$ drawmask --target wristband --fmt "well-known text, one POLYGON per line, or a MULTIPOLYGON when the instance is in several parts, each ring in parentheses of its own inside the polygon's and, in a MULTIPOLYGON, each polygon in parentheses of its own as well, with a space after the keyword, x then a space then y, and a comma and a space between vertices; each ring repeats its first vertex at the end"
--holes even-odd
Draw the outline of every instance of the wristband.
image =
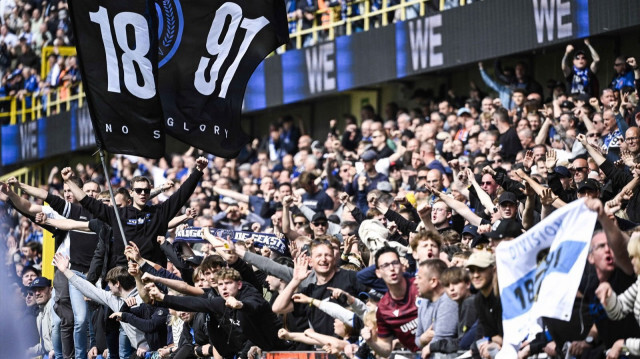
POLYGON ((312 307, 313 305, 314 299, 311 299, 310 303, 309 301, 309 307, 312 307))
POLYGON ((204 355, 202 350, 202 346, 196 346, 195 348, 195 352, 198 357, 203 357, 206 355, 204 355))

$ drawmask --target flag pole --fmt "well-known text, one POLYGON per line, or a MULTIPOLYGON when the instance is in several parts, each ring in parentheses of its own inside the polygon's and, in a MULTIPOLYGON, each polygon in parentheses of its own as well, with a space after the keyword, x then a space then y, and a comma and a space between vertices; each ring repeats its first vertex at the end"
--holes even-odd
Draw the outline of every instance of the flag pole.
POLYGON ((99 153, 102 164, 105 177, 107 181, 112 207, 115 213, 118 225, 122 238, 125 248, 128 244, 126 239, 118 209, 116 205, 115 199, 112 187, 109 178, 105 158, 104 151, 101 149, 99 149, 99 153))

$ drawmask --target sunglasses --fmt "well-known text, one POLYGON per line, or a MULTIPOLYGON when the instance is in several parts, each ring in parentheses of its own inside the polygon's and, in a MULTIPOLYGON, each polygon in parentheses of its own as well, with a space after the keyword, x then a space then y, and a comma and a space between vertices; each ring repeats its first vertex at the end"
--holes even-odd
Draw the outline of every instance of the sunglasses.
POLYGON ((294 225, 297 226, 302 226, 306 225, 306 222, 302 221, 303 222, 295 222, 294 220, 294 225))
POLYGON ((321 222, 314 222, 312 223, 316 226, 325 226, 325 228, 328 224, 328 223, 324 221, 319 221, 321 222))
POLYGON ((494 182, 481 182, 481 185, 494 185, 494 182))
POLYGON ((589 170, 589 167, 578 167, 570 169, 570 171, 574 172, 577 171, 585 171, 589 170))
POLYGON ((627 142, 635 142, 639 140, 640 138, 638 137, 628 137, 624 140, 627 142))
POLYGON ((36 294, 33 292, 27 292, 25 296, 28 297, 32 297, 36 294))
POLYGON ((428 178, 425 176, 418 176, 417 179, 420 180, 425 180, 428 178))
POLYGON ((134 192, 138 194, 142 194, 142 193, 146 194, 150 194, 151 190, 150 188, 133 188, 134 192))

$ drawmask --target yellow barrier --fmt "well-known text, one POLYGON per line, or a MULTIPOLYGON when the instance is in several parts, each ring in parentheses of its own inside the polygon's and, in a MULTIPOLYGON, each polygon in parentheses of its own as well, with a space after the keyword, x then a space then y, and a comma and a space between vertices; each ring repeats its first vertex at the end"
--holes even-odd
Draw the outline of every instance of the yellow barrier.
POLYGON ((70 107, 72 102, 77 101, 79 107, 83 107, 85 102, 85 94, 81 82, 71 87, 59 88, 45 94, 27 94, 21 97, 11 96, 0 98, 0 122, 14 125, 20 122, 25 122, 35 120, 43 116, 47 116, 64 111, 70 107), (27 102, 31 102, 31 106, 27 107, 27 102), (75 92, 77 87, 77 94, 69 94, 75 92))

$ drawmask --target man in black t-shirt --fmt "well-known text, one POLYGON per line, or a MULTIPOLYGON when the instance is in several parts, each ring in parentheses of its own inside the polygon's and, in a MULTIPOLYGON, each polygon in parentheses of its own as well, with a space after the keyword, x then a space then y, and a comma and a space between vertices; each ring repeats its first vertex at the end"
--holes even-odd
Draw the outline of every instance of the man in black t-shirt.
POLYGON ((356 281, 356 272, 338 269, 335 265, 334 251, 329 241, 313 241, 309 251, 310 257, 301 254, 296 260, 293 277, 287 286, 281 291, 271 307, 276 314, 285 314, 293 311, 295 316, 304 316, 308 318, 311 327, 319 334, 334 335, 334 318, 321 311, 317 307, 304 304, 294 304, 292 298, 298 287, 311 273, 309 266, 314 270, 317 278, 316 282, 308 285, 300 292, 315 300, 328 300, 346 306, 346 301, 343 297, 336 299, 332 297, 333 292, 328 288, 338 288, 354 296, 361 292, 366 291, 365 287, 356 281))

